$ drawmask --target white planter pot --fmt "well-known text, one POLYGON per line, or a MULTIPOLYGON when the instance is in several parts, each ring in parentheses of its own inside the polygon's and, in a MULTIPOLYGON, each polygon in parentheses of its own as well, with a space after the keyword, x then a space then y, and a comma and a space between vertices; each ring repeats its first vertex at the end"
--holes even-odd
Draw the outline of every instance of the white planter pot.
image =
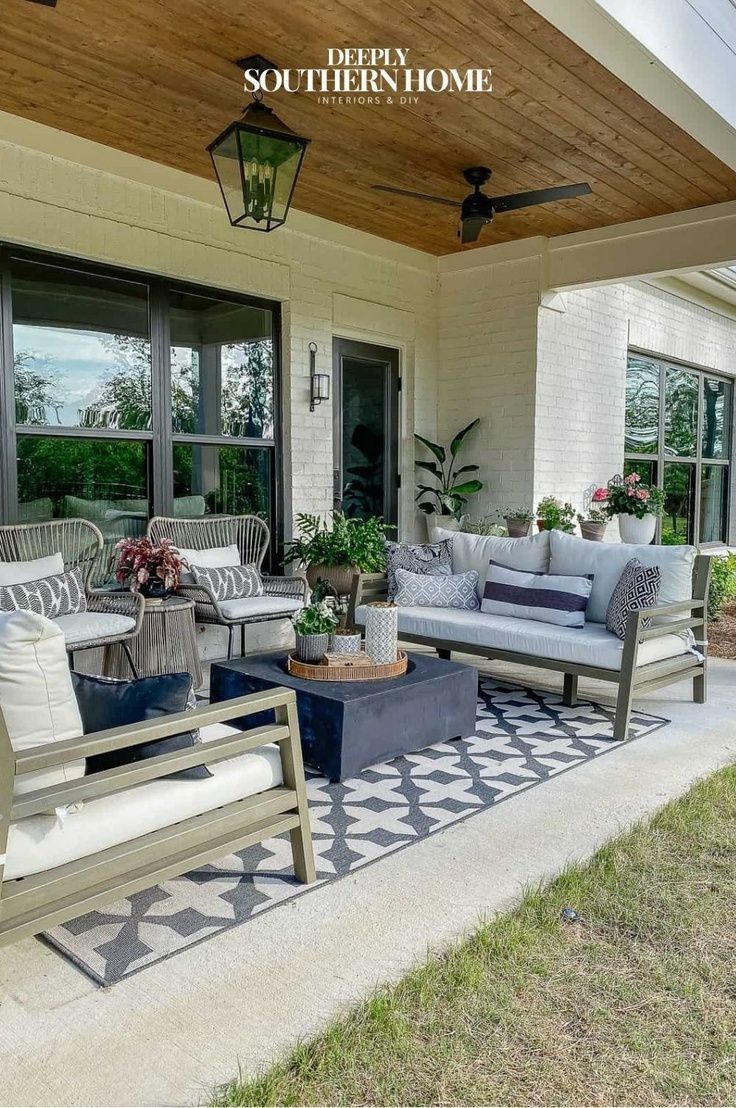
POLYGON ((647 545, 652 543, 655 535, 657 520, 655 515, 649 514, 639 519, 633 515, 619 513, 618 517, 619 531, 622 542, 628 544, 647 545))
POLYGON ((426 517, 427 534, 429 542, 434 542, 433 535, 436 528, 440 528, 449 531, 460 531, 460 524, 453 516, 444 516, 436 514, 427 514, 426 517))

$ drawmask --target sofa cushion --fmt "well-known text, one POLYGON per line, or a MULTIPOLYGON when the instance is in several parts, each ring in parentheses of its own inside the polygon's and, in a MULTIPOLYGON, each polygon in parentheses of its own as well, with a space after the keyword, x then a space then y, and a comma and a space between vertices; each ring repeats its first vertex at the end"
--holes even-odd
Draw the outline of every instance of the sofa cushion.
POLYGON ((53 504, 51 499, 46 497, 23 502, 21 500, 18 504, 18 522, 22 524, 49 521, 53 516, 53 504))
POLYGON ((586 609, 592 588, 592 577, 564 576, 513 570, 491 561, 486 578, 481 607, 483 612, 531 620, 562 626, 580 628, 584 626, 586 609))
POLYGON ((220 602, 220 610, 227 620, 236 620, 250 618, 275 618, 279 617, 288 618, 303 607, 303 602, 295 598, 263 595, 261 596, 220 602))
MULTIPOLYGON (((34 746, 82 737, 83 727, 71 680, 63 635, 58 625, 35 613, 17 611, 9 613, 0 613, 0 705, 13 749, 20 752, 34 746)), ((83 776, 86 763, 81 759, 58 766, 16 777, 15 792, 19 794, 73 780, 83 776)))
POLYGON ((439 575, 450 575, 452 571, 452 540, 445 540, 438 543, 420 544, 398 543, 386 539, 384 546, 386 561, 387 594, 388 600, 394 600, 397 593, 396 570, 400 568, 412 573, 432 576, 439 575))
POLYGON ((395 603, 405 606, 449 607, 476 611, 479 607, 478 594, 478 577, 474 570, 462 574, 436 575, 416 574, 397 567, 395 574, 397 589, 395 603))
POLYGON ((433 542, 452 538, 452 572, 456 574, 475 570, 479 576, 479 595, 480 599, 488 565, 491 560, 514 569, 545 573, 549 571, 550 532, 545 531, 526 538, 514 538, 478 535, 462 532, 450 532, 435 527, 432 532, 433 542))
MULTIPOLYGON (((148 721, 187 710, 192 692, 192 679, 190 673, 175 673, 143 677, 127 681, 73 673, 72 682, 79 706, 85 734, 92 734, 110 729, 148 721)), ((166 754, 189 749, 199 743, 199 731, 190 731, 111 752, 92 756, 87 759, 86 773, 92 774, 166 754)), ((197 765, 168 775, 166 780, 181 779, 202 780, 212 775, 205 765, 197 765)))
MULTIPOLYGON (((614 590, 626 565, 632 558, 636 558, 645 566, 659 566, 662 576, 658 602, 664 604, 686 600, 692 598, 692 577, 696 548, 691 546, 664 546, 593 542, 557 531, 551 531, 551 548, 550 572, 559 574, 594 575, 593 587, 586 615, 589 621, 605 623, 607 608, 614 590)), ((663 617, 661 622, 682 617, 663 617)))
MULTIPOLYGON (((625 638, 629 615, 640 610, 654 607, 657 602, 661 581, 661 572, 658 566, 646 567, 633 557, 626 565, 609 601, 606 616, 606 629, 621 638, 625 638)), ((647 629, 651 624, 651 618, 643 618, 639 625, 641 629, 647 629)))
POLYGON ((243 565, 219 567, 205 567, 192 563, 191 570, 195 583, 208 587, 217 601, 240 599, 263 595, 263 582, 255 565, 243 565))
POLYGON ((66 642, 70 646, 84 642, 92 642, 102 639, 113 638, 126 635, 134 629, 136 620, 131 617, 115 613, 88 612, 66 615, 57 617, 54 622, 63 632, 66 642))
POLYGON ((53 619, 60 615, 66 615, 85 612, 87 608, 87 600, 82 572, 78 566, 70 570, 21 584, 0 586, 0 611, 25 610, 35 612, 49 619, 53 619))
MULTIPOLYGON (((469 654, 476 647, 526 654, 536 658, 545 658, 618 671, 621 664, 624 643, 599 623, 586 623, 583 628, 560 627, 535 621, 454 609, 409 608, 399 608, 398 615, 399 638, 404 633, 432 640, 439 640, 467 645, 469 654)), ((666 635, 640 644, 638 659, 640 665, 687 653, 689 649, 687 640, 677 635, 666 635)), ((356 612, 356 623, 364 626, 366 607, 361 605, 356 612)))
POLYGON ((49 556, 29 561, 12 561, 6 562, 0 561, 0 586, 5 586, 26 583, 64 572, 64 561, 61 553, 55 553, 49 556))
MULTIPOLYGON (((118 793, 86 801, 82 810, 73 814, 62 824, 51 816, 34 816, 12 823, 9 830, 5 879, 11 879, 41 872, 130 840, 282 784, 280 756, 276 746, 265 746, 256 750, 211 763, 211 778, 201 781, 179 780, 158 780, 131 787, 118 793)), ((238 731, 227 724, 202 728, 202 739, 205 743, 238 731)))
MULTIPOLYGON (((195 565, 205 568, 217 568, 240 565, 242 560, 239 549, 235 543, 227 547, 204 548, 200 550, 192 548, 179 547, 179 554, 190 566, 195 565)), ((180 577, 181 584, 193 583, 194 579, 192 574, 189 570, 185 570, 180 577)))

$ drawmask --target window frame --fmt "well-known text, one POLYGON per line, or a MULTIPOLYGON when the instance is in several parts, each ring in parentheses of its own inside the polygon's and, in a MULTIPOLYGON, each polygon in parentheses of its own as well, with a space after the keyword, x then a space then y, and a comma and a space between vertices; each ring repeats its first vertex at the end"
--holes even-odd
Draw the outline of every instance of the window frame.
POLYGON ((16 523, 18 518, 17 440, 24 436, 90 439, 135 440, 149 443, 149 497, 152 515, 173 515, 173 445, 177 443, 256 448, 272 451, 271 465, 270 526, 272 539, 270 558, 274 560, 283 543, 283 447, 281 307, 280 302, 222 288, 194 283, 149 272, 107 265, 71 255, 31 249, 0 241, 0 523, 16 523), (12 258, 144 285, 148 291, 149 338, 151 353, 151 430, 131 430, 25 425, 16 424, 11 267, 12 258), (271 312, 272 321, 274 434, 272 439, 173 433, 171 415, 169 290, 222 299, 271 312))
MULTIPOLYGON (((733 478, 736 432, 736 378, 709 368, 662 355, 639 347, 629 346, 627 350, 627 378, 632 357, 645 359, 655 364, 658 370, 659 405, 658 410, 658 449, 647 453, 624 450, 624 463, 649 463, 654 465, 656 475, 655 484, 663 488, 665 464, 691 465, 695 467, 695 503, 692 544, 705 549, 716 549, 725 544, 733 545, 736 538, 736 482, 733 478), (666 426, 666 373, 669 368, 695 374, 698 379, 698 406, 696 436, 696 454, 688 456, 668 454, 665 448, 666 426), (731 385, 729 443, 728 454, 722 458, 710 458, 703 455, 704 382, 706 378, 723 381, 731 385), (704 465, 722 466, 727 473, 725 540, 701 542, 699 538, 702 514, 702 471, 704 465)), ((657 520, 656 542, 661 539, 662 517, 657 520)))

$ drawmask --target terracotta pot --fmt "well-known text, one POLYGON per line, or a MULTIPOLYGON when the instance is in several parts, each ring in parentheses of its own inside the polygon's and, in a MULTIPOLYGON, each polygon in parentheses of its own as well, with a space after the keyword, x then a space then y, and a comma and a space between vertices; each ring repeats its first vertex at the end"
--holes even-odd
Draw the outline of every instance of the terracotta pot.
POLYGON ((351 591, 354 575, 360 571, 354 566, 310 565, 305 572, 310 588, 314 588, 319 577, 328 582, 335 590, 338 595, 348 595, 351 591))
POLYGON ((634 515, 619 513, 618 520, 620 537, 623 543, 642 545, 648 545, 652 543, 656 531, 657 517, 649 513, 640 519, 634 515))
POLYGON ((603 521, 580 521, 581 534, 583 538, 592 541, 603 541, 604 539, 607 526, 607 522, 603 521))
POLYGON ((548 529, 546 520, 542 519, 538 519, 536 520, 538 531, 541 532, 548 529))
POLYGON ((518 538, 528 537, 532 524, 532 520, 525 520, 514 517, 505 517, 505 521, 509 537, 518 538))

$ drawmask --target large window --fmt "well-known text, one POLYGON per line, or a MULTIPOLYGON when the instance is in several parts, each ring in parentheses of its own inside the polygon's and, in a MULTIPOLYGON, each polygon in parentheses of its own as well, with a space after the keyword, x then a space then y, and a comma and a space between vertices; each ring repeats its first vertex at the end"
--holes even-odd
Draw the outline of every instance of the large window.
POLYGON ((110 546, 122 536, 142 533, 151 513, 195 518, 206 514, 260 514, 277 534, 277 305, 137 276, 0 247, 2 361, 0 367, 0 507, 3 521, 35 522, 58 517, 84 517, 98 525, 110 546))
POLYGON ((729 537, 729 511, 734 393, 732 381, 692 368, 630 351, 628 366, 626 402, 626 473, 636 471, 648 482, 658 484, 665 490, 665 510, 661 523, 660 541, 669 544, 727 542, 729 537))

